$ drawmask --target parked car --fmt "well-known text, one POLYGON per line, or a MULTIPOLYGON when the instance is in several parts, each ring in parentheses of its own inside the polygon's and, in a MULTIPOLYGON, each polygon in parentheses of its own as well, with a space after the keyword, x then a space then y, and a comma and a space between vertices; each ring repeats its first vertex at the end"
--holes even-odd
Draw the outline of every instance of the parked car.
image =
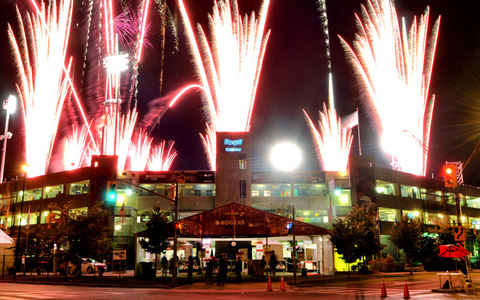
MULTIPOLYGON (((84 273, 91 274, 95 271, 96 272, 101 276, 107 269, 107 268, 106 264, 98 262, 96 260, 89 258, 80 258, 80 267, 81 273, 84 273)), ((69 268, 70 274, 77 274, 78 270, 77 264, 70 262, 69 264, 69 268)))

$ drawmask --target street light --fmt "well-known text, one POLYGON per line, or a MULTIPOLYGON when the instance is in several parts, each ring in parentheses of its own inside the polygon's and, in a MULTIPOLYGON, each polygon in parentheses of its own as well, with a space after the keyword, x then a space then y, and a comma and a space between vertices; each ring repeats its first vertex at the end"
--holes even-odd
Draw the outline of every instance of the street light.
POLYGON ((0 181, 3 182, 4 175, 5 159, 6 154, 7 140, 11 138, 12 134, 8 132, 9 118, 10 114, 14 113, 16 109, 16 105, 17 99, 15 96, 11 95, 7 98, 9 99, 4 100, 3 107, 7 112, 6 115, 6 119, 4 135, 0 135, 0 140, 3 139, 2 157, 0 169, 0 181))
POLYGON ((295 221, 294 194, 294 171, 298 166, 301 162, 302 156, 301 152, 298 146, 292 143, 288 142, 283 142, 274 146, 271 153, 271 160, 274 166, 281 171, 291 172, 291 181, 290 194, 292 206, 292 227, 293 249, 294 284, 296 284, 297 264, 296 242, 295 221))
POLYGON ((128 53, 116 53, 106 57, 104 60, 104 66, 106 67, 108 75, 115 75, 115 101, 116 105, 115 118, 115 126, 114 147, 114 155, 118 154, 117 153, 117 146, 118 124, 120 106, 119 95, 120 74, 128 68, 128 53))
MULTIPOLYGON (((19 249, 20 237, 21 237, 22 219, 24 201, 26 190, 26 184, 27 174, 29 167, 30 166, 26 164, 22 166, 22 170, 24 171, 24 184, 23 188, 21 204, 20 209, 20 219, 18 225, 18 231, 16 244, 15 251, 15 265, 18 260, 19 249)), ((15 279, 16 277, 16 271, 15 269, 13 276, 15 279)))

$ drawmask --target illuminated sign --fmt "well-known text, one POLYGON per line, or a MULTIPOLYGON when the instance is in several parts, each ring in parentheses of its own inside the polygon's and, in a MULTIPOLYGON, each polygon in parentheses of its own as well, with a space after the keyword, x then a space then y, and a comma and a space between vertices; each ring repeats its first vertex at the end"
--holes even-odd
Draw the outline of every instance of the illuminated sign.
POLYGON ((226 152, 241 152, 243 148, 239 147, 243 144, 243 139, 229 140, 231 139, 225 138, 224 141, 224 145, 227 146, 225 149, 226 152))

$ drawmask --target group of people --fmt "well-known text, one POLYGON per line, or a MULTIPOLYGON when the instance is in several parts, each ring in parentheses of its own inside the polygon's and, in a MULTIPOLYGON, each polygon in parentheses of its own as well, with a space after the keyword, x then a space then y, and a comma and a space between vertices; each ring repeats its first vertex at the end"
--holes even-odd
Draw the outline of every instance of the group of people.
MULTIPOLYGON (((222 256, 219 260, 213 257, 206 261, 205 272, 205 283, 210 286, 213 282, 213 275, 218 267, 217 284, 219 286, 224 286, 227 279, 228 263, 226 256, 222 256)), ((187 284, 193 284, 193 274, 195 262, 193 256, 190 255, 185 263, 187 267, 187 284)), ((169 262, 166 256, 162 256, 161 263, 162 275, 167 275, 167 269, 170 276, 173 272, 173 257, 169 262)), ((278 261, 273 250, 268 263, 268 271, 272 273, 274 278, 275 278, 278 261)), ((235 263, 235 270, 237 281, 242 281, 243 262, 239 256, 235 263)), ((265 272, 267 264, 264 256, 260 261, 260 269, 261 277, 265 279, 265 272)))

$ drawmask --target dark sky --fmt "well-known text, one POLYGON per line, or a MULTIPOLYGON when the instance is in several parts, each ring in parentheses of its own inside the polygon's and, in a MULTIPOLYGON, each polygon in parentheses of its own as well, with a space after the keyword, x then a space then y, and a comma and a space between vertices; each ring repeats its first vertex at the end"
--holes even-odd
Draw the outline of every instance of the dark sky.
MULTIPOLYGON (((291 139, 300 144, 305 156, 301 169, 305 170, 318 168, 310 136, 302 112, 304 108, 317 123, 318 112, 327 98, 327 68, 324 37, 316 0, 271 0, 266 28, 271 30, 271 35, 267 46, 252 119, 252 148, 254 159, 253 169, 271 169, 268 154, 273 145, 281 139, 291 139)), ((436 98, 429 151, 429 165, 427 173, 439 178, 441 165, 446 161, 467 161, 480 138, 480 65, 480 2, 472 0, 399 0, 395 2, 399 17, 405 17, 409 26, 414 15, 420 15, 429 4, 431 9, 430 24, 441 14, 441 24, 430 92, 436 94, 436 98)), ((359 99, 360 92, 337 36, 341 35, 350 44, 356 31, 354 13, 359 13, 363 0, 327 0, 328 16, 336 108, 340 116, 354 112, 356 107, 360 107, 360 123, 363 154, 376 156, 377 162, 388 165, 387 159, 379 154, 376 134, 359 99)), ((201 102, 198 94, 190 93, 164 115, 154 136, 174 141, 179 154, 172 169, 208 169, 198 132, 203 132, 204 123, 201 118, 201 102)), ((180 24, 178 38, 178 50, 174 46, 175 37, 167 29, 166 50, 163 95, 194 81, 193 66, 180 24)), ((145 52, 145 62, 140 66, 138 101, 141 116, 146 113, 148 101, 160 96, 158 74, 159 51, 158 44, 158 12, 151 11, 152 29, 147 37, 154 46, 145 52)), ((0 21, 0 50, 3 58, 0 62, 0 95, 4 100, 15 88, 15 77, 12 59, 6 33, 8 21, 16 28, 17 24, 14 12, 14 1, 3 0, 1 4, 0 21)), ((14 176, 22 162, 19 112, 9 121, 14 134, 7 149, 7 179, 14 176)), ((206 15, 211 11, 213 0, 185 0, 185 4, 190 11, 192 22, 201 22, 206 29, 206 15)), ((465 171, 466 184, 480 184, 479 157, 474 154, 465 171)), ((242 14, 259 9, 259 0, 237 0, 242 14)), ((356 130, 352 154, 358 154, 356 130)), ((76 39, 70 44, 76 47, 83 47, 76 39)), ((4 113, 0 122, 3 131, 4 113)))

